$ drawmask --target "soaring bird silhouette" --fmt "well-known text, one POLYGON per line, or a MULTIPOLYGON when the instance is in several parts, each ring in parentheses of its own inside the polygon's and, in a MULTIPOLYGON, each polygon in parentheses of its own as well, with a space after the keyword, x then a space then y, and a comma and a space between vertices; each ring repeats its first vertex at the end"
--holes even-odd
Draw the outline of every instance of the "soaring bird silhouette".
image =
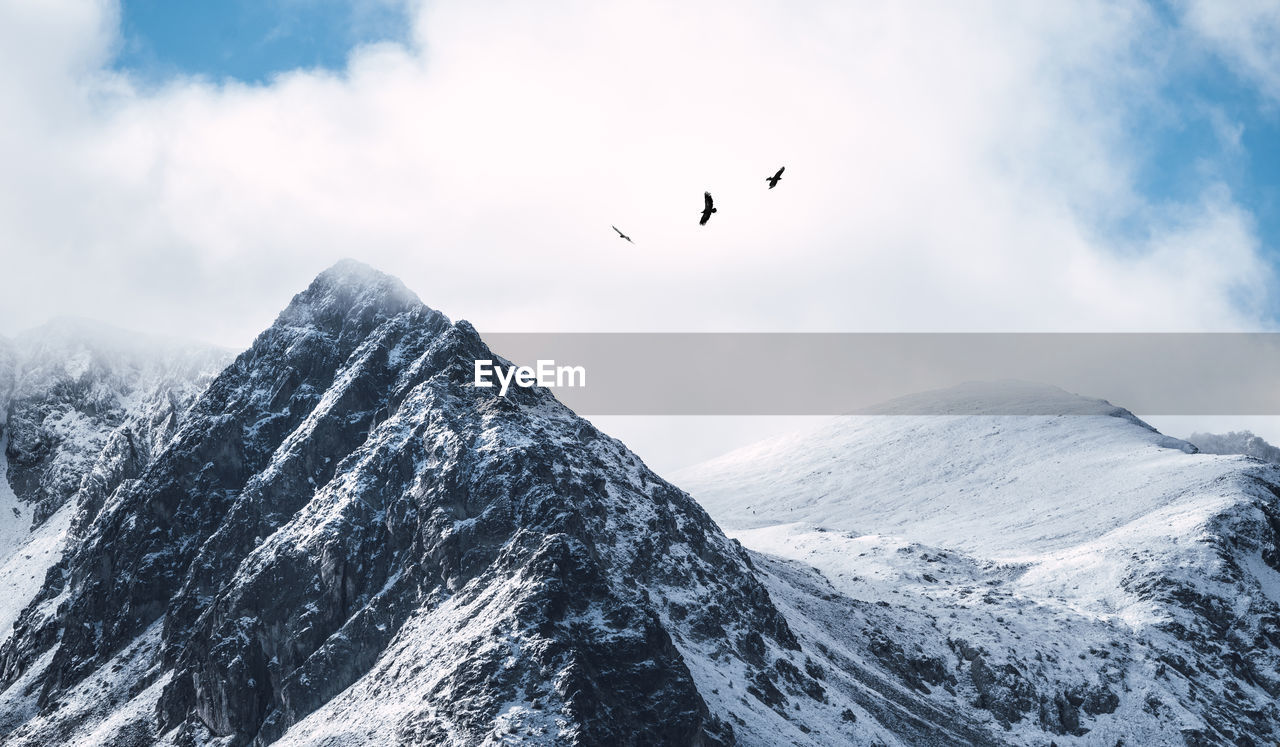
POLYGON ((704 192, 704 200, 705 202, 699 223, 699 225, 705 225, 708 221, 711 215, 717 211, 713 204, 713 198, 709 192, 704 192))
POLYGON ((767 177, 766 180, 769 186, 768 189, 773 189, 781 179, 782 175, 785 170, 785 166, 778 169, 776 173, 771 177, 767 177))
POLYGON ((615 226, 611 226, 620 237, 621 238, 626 240, 630 243, 634 243, 630 236, 626 235, 615 226))

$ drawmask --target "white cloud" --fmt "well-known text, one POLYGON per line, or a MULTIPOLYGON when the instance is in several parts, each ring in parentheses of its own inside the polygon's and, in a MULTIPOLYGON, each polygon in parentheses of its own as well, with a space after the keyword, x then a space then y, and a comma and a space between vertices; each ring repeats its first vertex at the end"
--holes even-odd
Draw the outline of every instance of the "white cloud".
POLYGON ((1210 0, 1181 0, 1177 5, 1185 26, 1197 35, 1207 48, 1219 55, 1240 74, 1254 83, 1275 103, 1280 103, 1280 0, 1237 0, 1233 3, 1210 0))
POLYGON ((348 255, 398 274, 430 304, 488 330, 1185 330, 1257 328, 1269 278, 1248 213, 1212 182, 1192 205, 1151 205, 1133 190, 1134 110, 1161 73, 1158 22, 1139 4, 964 4, 717 2, 427 4, 416 13, 412 47, 378 45, 357 49, 342 74, 299 70, 261 86, 182 79, 153 90, 103 68, 116 22, 112 5, 67 1, 37 5, 0 0, 0 48, 7 127, 0 134, 0 251, 4 252, 0 328, 12 331, 54 313, 87 314, 130 326, 244 345, 317 270, 348 255), (721 210, 706 228, 695 225, 704 188, 714 192, 721 210), (788 169, 778 190, 765 191, 763 178, 784 163, 788 169), (1122 236, 1106 228, 1120 219, 1141 227, 1122 236), (636 238, 635 247, 616 239, 610 223, 636 238))

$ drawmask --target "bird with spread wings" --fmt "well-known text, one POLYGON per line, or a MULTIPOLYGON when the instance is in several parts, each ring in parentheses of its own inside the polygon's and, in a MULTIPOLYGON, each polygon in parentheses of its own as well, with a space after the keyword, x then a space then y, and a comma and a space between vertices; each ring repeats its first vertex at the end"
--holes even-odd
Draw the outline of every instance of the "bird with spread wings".
POLYGON ((713 198, 709 192, 704 192, 704 206, 699 223, 699 225, 706 225, 711 215, 718 211, 713 205, 713 198))

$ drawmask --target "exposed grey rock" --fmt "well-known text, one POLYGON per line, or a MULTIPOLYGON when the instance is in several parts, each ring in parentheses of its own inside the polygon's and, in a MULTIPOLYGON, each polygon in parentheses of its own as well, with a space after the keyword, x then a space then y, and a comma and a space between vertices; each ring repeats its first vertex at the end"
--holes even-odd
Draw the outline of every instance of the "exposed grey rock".
POLYGON ((133 473, 174 433, 181 414, 229 358, 224 351, 209 346, 156 339, 84 321, 64 318, 30 331, 0 346, 0 397, 10 484, 18 498, 32 506, 32 523, 39 525, 76 495, 88 475, 96 470, 99 493, 133 473))
POLYGON ((387 667, 387 651, 412 625, 442 636, 443 608, 474 605, 491 610, 498 629, 472 622, 446 636, 445 657, 431 660, 439 684, 403 706, 399 721, 384 725, 407 743, 482 739, 508 702, 533 700, 563 723, 556 741, 568 743, 729 743, 734 727, 711 712, 685 659, 689 650, 710 650, 749 674, 822 697, 788 658, 805 661, 794 635, 753 573, 743 549, 725 538, 690 497, 661 480, 623 447, 565 409, 543 390, 514 390, 505 398, 470 385, 474 358, 491 356, 473 329, 426 308, 397 281, 351 262, 324 272, 195 402, 162 452, 104 498, 99 490, 83 500, 81 534, 0 654, 6 686, 47 658, 39 678, 39 706, 54 709, 155 624, 162 624, 161 644, 150 667, 169 673, 157 706, 154 734, 185 742, 212 735, 267 744, 357 682, 387 667), (514 636, 524 654, 480 644, 514 636), (57 615, 36 614, 56 601, 57 615))

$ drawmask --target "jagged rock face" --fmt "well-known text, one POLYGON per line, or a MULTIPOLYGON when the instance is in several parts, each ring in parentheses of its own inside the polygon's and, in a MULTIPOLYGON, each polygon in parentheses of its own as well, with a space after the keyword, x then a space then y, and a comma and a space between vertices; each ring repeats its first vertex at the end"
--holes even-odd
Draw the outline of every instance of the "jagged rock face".
MULTIPOLYGON (((66 545, 74 545, 92 523, 105 500, 120 485, 136 477, 174 435, 193 401, 229 358, 224 351, 206 346, 157 340, 82 321, 61 320, 0 343, 0 551, 0 647, 23 633, 41 649, 55 644, 61 631, 47 620, 56 617, 56 602, 23 610, 33 598, 54 599, 65 586, 62 572, 54 566, 66 545)), ((0 734, 6 733, 28 717, 10 698, 0 695, 0 734)))
POLYGON ((395 280, 350 263, 322 274, 199 398, 164 451, 106 498, 37 599, 2 652, 5 687, 39 668, 39 706, 51 709, 157 625, 162 628, 153 666, 132 689, 160 688, 150 733, 181 742, 219 736, 235 744, 274 742, 296 725, 332 734, 380 699, 354 700, 342 691, 385 688, 396 711, 379 720, 376 742, 477 743, 496 728, 566 744, 729 743, 734 728, 710 710, 687 660, 693 651, 713 654, 770 688, 801 647, 737 544, 727 539, 690 497, 661 480, 625 449, 539 390, 512 391, 506 399, 469 385, 476 357, 492 357, 472 328, 427 309, 395 280), (56 604, 57 614, 42 619, 35 612, 56 604))
POLYGON ((1240 493, 1248 497, 1213 514, 1196 540, 1197 574, 1135 556, 1120 583, 1125 590, 1167 612, 1153 626, 1168 643, 1160 653, 1163 677, 1184 683, 1189 698, 1198 704, 1203 725, 1187 730, 1188 741, 1273 743, 1280 734, 1280 599, 1275 583, 1280 580, 1280 471, 1270 467, 1250 469, 1241 479, 1240 493))
POLYGON ((180 416, 226 360, 225 352, 210 347, 154 341, 85 322, 63 319, 26 333, 0 350, 0 394, 9 482, 18 498, 32 507, 32 523, 38 526, 76 495, 89 473, 97 471, 95 488, 100 494, 135 472, 175 432, 180 416))

